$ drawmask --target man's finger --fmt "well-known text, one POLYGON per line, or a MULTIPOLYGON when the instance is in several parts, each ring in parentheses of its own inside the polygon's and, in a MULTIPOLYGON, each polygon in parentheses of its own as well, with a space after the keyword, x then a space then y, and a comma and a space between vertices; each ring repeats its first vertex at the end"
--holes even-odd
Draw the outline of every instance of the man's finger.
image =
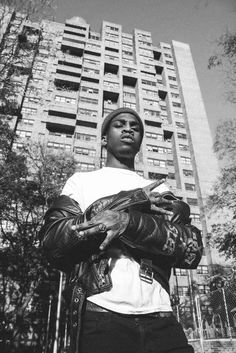
POLYGON ((99 233, 105 233, 106 231, 107 230, 105 225, 103 224, 98 224, 100 225, 95 225, 92 227, 80 229, 77 229, 78 233, 78 238, 80 239, 84 239, 90 236, 95 235, 99 233))
POLYGON ((71 227, 72 230, 82 230, 91 228, 99 224, 97 223, 99 222, 95 222, 87 221, 89 222, 84 222, 79 224, 73 225, 71 227))
POLYGON ((108 230, 107 233, 106 237, 102 243, 99 248, 101 250, 103 250, 107 247, 114 237, 114 232, 112 230, 108 230))
POLYGON ((143 191, 147 193, 159 186, 161 184, 165 182, 165 179, 160 179, 162 180, 158 180, 144 187, 143 186, 143 191))
POLYGON ((158 207, 154 205, 152 205, 151 208, 151 210, 158 212, 165 215, 173 216, 173 212, 171 211, 165 210, 164 208, 158 207))

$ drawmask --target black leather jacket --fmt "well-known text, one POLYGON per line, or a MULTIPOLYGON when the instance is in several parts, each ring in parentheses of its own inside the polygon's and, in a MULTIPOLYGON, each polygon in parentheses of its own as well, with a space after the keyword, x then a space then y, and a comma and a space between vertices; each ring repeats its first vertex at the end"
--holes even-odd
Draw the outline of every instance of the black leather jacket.
POLYGON ((197 228, 189 224, 177 224, 164 219, 161 215, 152 214, 150 210, 150 203, 145 193, 140 189, 135 189, 100 199, 93 203, 83 214, 77 202, 66 196, 60 196, 45 215, 45 223, 41 230, 42 243, 46 251, 49 261, 59 270, 71 273, 72 295, 71 309, 73 314, 71 323, 73 352, 78 352, 78 334, 80 325, 82 304, 85 297, 94 294, 109 290, 112 286, 108 265, 108 256, 107 251, 100 252, 99 248, 101 237, 95 237, 82 240, 78 238, 77 231, 70 229, 73 224, 80 223, 105 209, 122 210, 129 213, 129 223, 124 233, 115 241, 117 246, 128 252, 139 264, 143 258, 152 262, 153 277, 169 292, 169 279, 172 267, 192 269, 196 268, 201 259, 202 251, 202 242, 200 232, 197 228))

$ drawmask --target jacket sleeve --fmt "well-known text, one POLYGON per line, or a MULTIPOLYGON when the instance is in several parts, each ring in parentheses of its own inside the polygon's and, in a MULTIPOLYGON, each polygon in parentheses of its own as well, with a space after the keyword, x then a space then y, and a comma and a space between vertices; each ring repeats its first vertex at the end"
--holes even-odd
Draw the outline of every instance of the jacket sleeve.
POLYGON ((71 229, 71 226, 82 222, 84 218, 79 206, 77 202, 67 196, 63 195, 57 198, 54 204, 46 213, 44 219, 44 224, 39 232, 39 236, 46 255, 50 263, 56 268, 63 271, 70 271, 76 263, 78 263, 86 254, 84 246, 78 236, 77 231, 71 229))
POLYGON ((163 217, 152 214, 142 213, 138 211, 130 209, 129 212, 130 220, 125 232, 120 236, 120 240, 130 247, 135 248, 150 254, 167 256, 171 261, 175 267, 190 269, 196 268, 201 259, 203 247, 200 230, 189 224, 179 224, 163 219, 163 217))

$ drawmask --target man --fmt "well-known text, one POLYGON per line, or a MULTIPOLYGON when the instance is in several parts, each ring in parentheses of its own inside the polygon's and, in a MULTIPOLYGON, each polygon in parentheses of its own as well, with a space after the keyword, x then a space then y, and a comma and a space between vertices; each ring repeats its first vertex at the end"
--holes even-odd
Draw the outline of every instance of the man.
POLYGON ((67 182, 59 198, 45 216, 45 224, 41 232, 48 257, 54 266, 66 272, 72 271, 70 283, 72 292, 71 307, 71 353, 82 353, 189 353, 194 351, 188 344, 182 328, 173 315, 170 302, 168 281, 170 276, 171 267, 196 268, 201 258, 202 246, 200 232, 189 224, 184 203, 175 203, 184 207, 184 212, 174 209, 175 202, 162 182, 151 183, 134 172, 134 159, 141 145, 144 129, 141 119, 134 110, 127 108, 120 108, 109 114, 105 119, 102 126, 102 145, 107 149, 107 158, 106 167, 96 171, 85 173, 75 173, 67 182), (155 192, 151 191, 156 186, 155 192))

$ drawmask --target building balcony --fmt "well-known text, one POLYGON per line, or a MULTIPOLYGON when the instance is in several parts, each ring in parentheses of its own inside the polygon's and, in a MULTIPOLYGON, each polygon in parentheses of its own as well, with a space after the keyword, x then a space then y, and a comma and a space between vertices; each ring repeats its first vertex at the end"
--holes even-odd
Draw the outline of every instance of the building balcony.
POLYGON ((135 87, 134 87, 127 85, 124 84, 123 88, 123 92, 132 93, 136 94, 136 90, 135 87))
POLYGON ((65 41, 70 41, 75 43, 84 44, 82 43, 86 42, 86 36, 84 32, 84 36, 77 35, 75 34, 71 34, 71 33, 72 32, 67 30, 64 34, 62 40, 62 41, 67 40, 65 41), (68 33, 69 31, 70 33, 68 33))
POLYGON ((62 86, 66 86, 71 87, 69 86, 74 86, 75 90, 78 89, 79 89, 80 79, 80 77, 76 77, 71 75, 66 74, 62 74, 57 72, 55 76, 55 84, 58 84, 62 86))
POLYGON ((64 51, 69 50, 73 53, 75 53, 79 56, 82 56, 84 49, 85 45, 81 43, 77 43, 73 42, 63 39, 61 45, 61 50, 64 51))
POLYGON ((108 82, 110 81, 105 81, 103 82, 104 88, 104 90, 109 92, 113 92, 113 91, 117 93, 119 92, 119 83, 113 82, 114 81, 108 82))
POLYGON ((96 128, 97 124, 97 117, 90 115, 78 114, 76 122, 76 125, 91 127, 92 127, 96 128))
POLYGON ((108 101, 104 101, 104 110, 110 110, 112 111, 118 109, 118 104, 114 102, 109 102, 109 99, 108 101))
POLYGON ((120 59, 119 58, 119 54, 118 56, 114 56, 115 54, 116 53, 112 53, 112 55, 110 55, 106 53, 105 56, 105 62, 108 63, 112 64, 117 63, 118 63, 120 59))
POLYGON ((46 126, 47 130, 55 132, 60 132, 64 133, 73 134, 75 129, 76 120, 74 119, 70 119, 65 117, 50 115, 48 115, 46 123, 46 126))
POLYGON ((173 134, 173 125, 169 123, 166 123, 162 124, 162 125, 164 137, 165 141, 166 140, 172 139, 171 138, 173 134))
POLYGON ((134 79, 138 78, 137 77, 137 70, 132 68, 124 67, 122 69, 122 73, 124 76, 128 76, 134 79))
POLYGON ((104 80, 114 82, 118 82, 119 80, 119 79, 118 75, 110 73, 105 73, 104 77, 103 75, 104 80))
POLYGON ((81 38, 86 37, 88 32, 87 30, 83 30, 79 28, 76 28, 71 26, 67 26, 67 25, 66 23, 64 30, 64 36, 68 36, 68 34, 72 34, 77 38, 81 38))
POLYGON ((49 109, 50 110, 57 112, 69 114, 75 115, 74 116, 75 119, 77 111, 77 107, 76 103, 75 105, 64 103, 60 103, 56 102, 55 104, 50 104, 49 109))
POLYGON ((68 54, 64 54, 61 59, 58 60, 58 64, 62 64, 63 66, 63 64, 68 65, 68 64, 72 66, 74 65, 74 67, 82 67, 82 59, 81 57, 68 54))
MULTIPOLYGON (((158 89, 158 94, 160 98, 160 99, 164 101, 165 100, 167 95, 167 91, 165 87, 163 85, 161 89, 160 85, 157 86, 159 86, 158 89)), ((164 104, 160 102, 160 104, 161 104, 165 105, 164 104)))
POLYGON ((101 49, 100 45, 98 46, 94 44, 90 43, 87 42, 86 46, 85 47, 85 53, 99 56, 101 55, 101 49))
MULTIPOLYGON (((62 95, 68 98, 72 98, 77 100, 78 98, 78 91, 76 91, 68 89, 63 89, 57 88, 57 89, 53 91, 53 98, 54 100, 56 95, 62 96, 62 95)), ((65 104, 64 102, 63 104, 65 104)))
POLYGON ((69 65, 66 65, 58 64, 56 71, 56 72, 61 74, 73 76, 78 77, 82 76, 81 75, 81 68, 74 67, 69 65))
POLYGON ((161 128, 162 122, 160 117, 154 117, 148 116, 144 116, 144 121, 146 126, 149 126, 153 128, 161 128))
POLYGON ((97 74, 92 71, 91 72, 85 71, 83 71, 82 75, 81 80, 97 83, 99 83, 100 78, 100 74, 97 74))
POLYGON ((168 172, 166 168, 163 168, 158 166, 154 166, 147 164, 148 167, 148 171, 149 173, 158 174, 158 180, 160 175, 161 176, 163 177, 161 178, 166 178, 168 176, 168 172))

